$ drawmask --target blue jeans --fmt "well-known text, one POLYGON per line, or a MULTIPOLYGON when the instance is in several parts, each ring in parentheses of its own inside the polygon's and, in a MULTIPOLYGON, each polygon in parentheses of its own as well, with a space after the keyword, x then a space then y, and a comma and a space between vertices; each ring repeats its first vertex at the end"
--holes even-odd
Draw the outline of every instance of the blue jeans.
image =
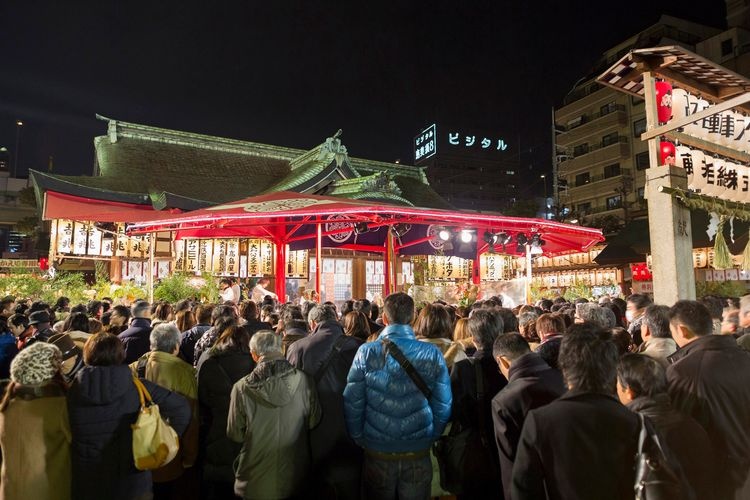
POLYGON ((429 453, 423 457, 398 460, 388 460, 374 457, 366 453, 364 461, 363 474, 364 497, 370 500, 423 500, 430 499, 432 474, 432 468, 429 453))

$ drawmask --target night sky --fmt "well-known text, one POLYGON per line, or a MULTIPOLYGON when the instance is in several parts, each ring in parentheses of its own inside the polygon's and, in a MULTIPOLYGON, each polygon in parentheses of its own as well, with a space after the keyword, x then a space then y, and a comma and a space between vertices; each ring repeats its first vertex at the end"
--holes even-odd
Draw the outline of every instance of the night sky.
POLYGON ((356 2, 216 2, 118 1, 78 2, 8 0, 0 1, 0 145, 14 150, 17 119, 23 120, 19 152, 20 174, 30 168, 47 170, 49 156, 54 156, 54 171, 63 174, 91 173, 94 158, 93 137, 105 133, 107 125, 94 119, 95 113, 126 121, 292 147, 311 149, 340 128, 351 156, 411 163, 413 138, 422 127, 435 121, 442 127, 481 129, 521 137, 524 168, 533 166, 531 179, 550 167, 550 112, 579 78, 588 72, 602 52, 657 21, 662 13, 718 27, 724 27, 725 6, 721 0, 632 0, 627 2, 498 0, 487 2, 356 2))

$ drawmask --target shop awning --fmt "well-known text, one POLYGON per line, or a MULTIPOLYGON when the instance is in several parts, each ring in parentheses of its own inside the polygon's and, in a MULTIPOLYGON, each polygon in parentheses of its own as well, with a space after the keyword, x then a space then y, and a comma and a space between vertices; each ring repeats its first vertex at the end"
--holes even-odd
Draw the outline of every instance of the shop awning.
POLYGON ((165 217, 173 217, 182 212, 178 210, 155 211, 151 205, 140 205, 87 198, 51 191, 45 192, 42 216, 43 220, 62 219, 85 221, 110 222, 127 222, 150 221, 158 220, 165 217))

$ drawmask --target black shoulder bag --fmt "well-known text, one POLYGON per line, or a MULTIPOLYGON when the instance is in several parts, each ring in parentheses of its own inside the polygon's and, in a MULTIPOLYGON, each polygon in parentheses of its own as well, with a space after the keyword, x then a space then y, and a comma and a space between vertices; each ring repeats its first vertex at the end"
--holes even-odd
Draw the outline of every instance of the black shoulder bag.
POLYGON ((643 414, 638 413, 640 421, 640 429, 636 459, 636 470, 634 490, 636 500, 675 500, 683 498, 683 493, 680 480, 668 461, 657 434, 649 427, 643 414))
POLYGON ((333 345, 331 350, 326 358, 318 369, 315 373, 313 378, 314 378, 316 384, 319 382, 323 375, 333 359, 333 357, 339 353, 347 339, 347 337, 343 334, 337 338, 333 345))
POLYGON ((476 408, 479 428, 465 427, 457 420, 453 421, 448 435, 441 436, 433 445, 433 452, 438 461, 441 488, 453 494, 463 494, 463 483, 471 481, 477 470, 482 469, 482 462, 492 459, 486 453, 487 445, 485 419, 482 403, 484 399, 484 379, 480 360, 472 360, 476 382, 476 408))

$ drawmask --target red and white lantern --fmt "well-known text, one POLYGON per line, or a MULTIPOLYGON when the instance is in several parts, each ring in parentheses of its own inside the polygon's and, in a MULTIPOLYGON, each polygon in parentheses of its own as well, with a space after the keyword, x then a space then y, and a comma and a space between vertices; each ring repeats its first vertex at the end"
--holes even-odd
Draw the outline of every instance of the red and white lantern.
POLYGON ((660 141, 660 166, 666 166, 670 165, 673 166, 676 164, 675 153, 675 146, 672 142, 666 141, 660 141))
POLYGON ((670 83, 663 81, 658 81, 655 85, 655 89, 657 109, 658 121, 661 123, 665 123, 669 121, 672 116, 672 93, 673 89, 670 83))

